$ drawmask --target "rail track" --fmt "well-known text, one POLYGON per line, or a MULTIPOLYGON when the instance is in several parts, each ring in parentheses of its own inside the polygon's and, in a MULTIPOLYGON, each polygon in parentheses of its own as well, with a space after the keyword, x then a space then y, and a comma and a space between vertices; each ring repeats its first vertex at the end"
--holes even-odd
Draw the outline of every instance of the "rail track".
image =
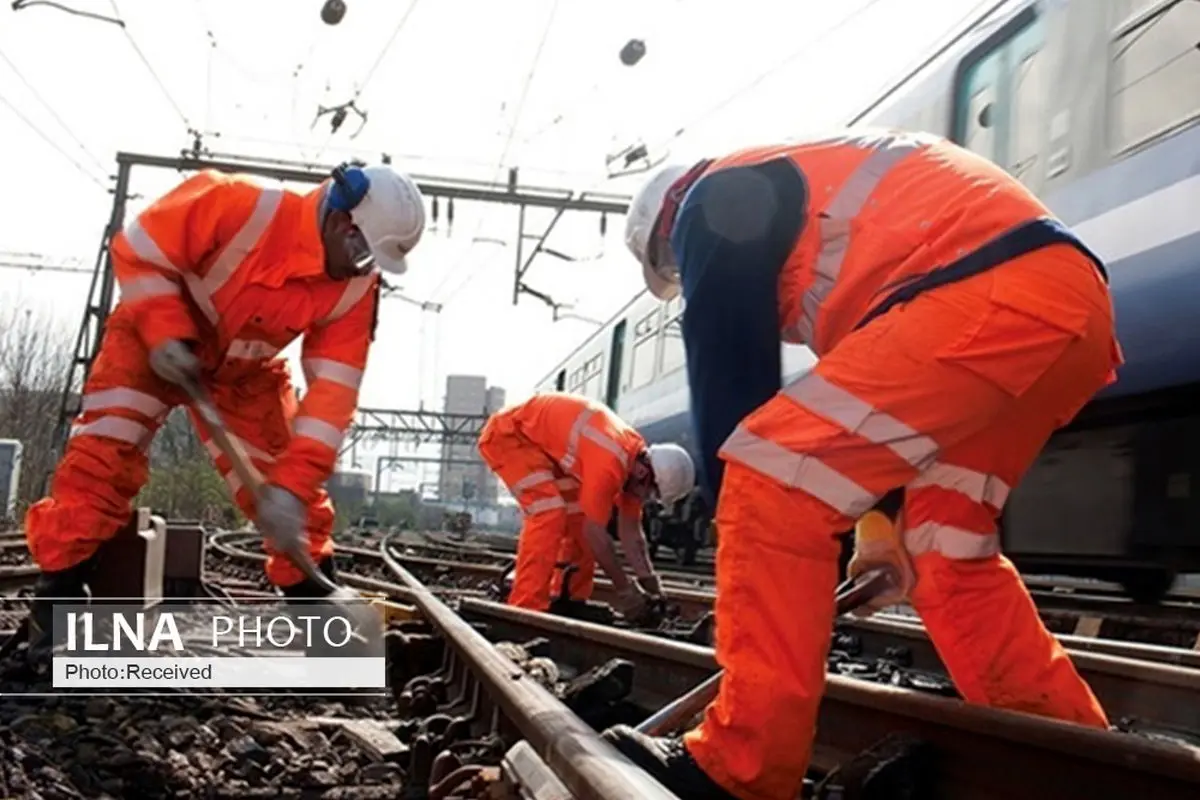
MULTIPOLYGON (((418 554, 426 551, 384 541, 378 549, 341 547, 339 563, 346 584, 391 596, 410 619, 394 623, 389 648, 393 709, 375 708, 356 723, 374 731, 351 761, 391 780, 338 798, 394 797, 397 785, 431 798, 470 797, 673 798, 603 742, 595 731, 617 722, 636 722, 708 677, 716 667, 711 647, 679 641, 670 630, 638 631, 519 610, 493 602, 505 566, 484 560, 451 562, 418 554)), ((1074 660, 1124 732, 1098 732, 1026 716, 967 706, 959 701, 922 629, 908 617, 880 615, 839 624, 830 663, 829 687, 822 708, 812 777, 826 783, 807 785, 805 797, 846 797, 872 779, 872 747, 889 742, 891 759, 941 797, 1094 797, 1153 791, 1157 799, 1198 796, 1200 782, 1200 676, 1200 653, 1091 638, 1063 636, 1074 660)), ((266 589, 257 539, 247 534, 223 533, 210 537, 208 579, 233 597, 259 598, 266 589)), ((272 730, 341 731, 348 723, 319 709, 301 716, 293 704, 285 721, 262 722, 272 730)), ((227 795, 209 790, 179 796, 258 796, 249 791, 227 795)), ((671 587, 673 595, 706 594, 692 589, 671 587)))

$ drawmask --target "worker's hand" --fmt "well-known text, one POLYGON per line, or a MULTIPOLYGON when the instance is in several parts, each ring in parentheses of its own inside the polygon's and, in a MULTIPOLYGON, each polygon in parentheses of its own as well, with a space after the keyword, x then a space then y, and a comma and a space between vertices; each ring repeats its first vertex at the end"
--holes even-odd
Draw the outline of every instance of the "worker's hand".
POLYGON ((200 374, 200 361, 186 342, 176 339, 168 339, 149 352, 149 363, 151 368, 158 376, 171 383, 182 385, 198 382, 200 374))
POLYGON ((661 579, 657 574, 652 572, 648 575, 637 578, 637 583, 639 587, 651 596, 657 597, 662 595, 661 579))
POLYGON ((305 547, 305 525, 307 518, 307 510, 303 502, 292 493, 278 486, 265 485, 256 499, 256 526, 277 551, 295 552, 305 547))
POLYGON ((915 583, 915 573, 903 543, 900 530, 886 515, 878 511, 870 511, 859 520, 855 529, 855 551, 848 568, 848 575, 852 578, 872 569, 885 566, 892 568, 897 584, 895 589, 880 595, 852 612, 856 616, 869 616, 879 609, 904 602, 915 583))
POLYGON ((632 621, 641 618, 645 613, 648 599, 641 587, 634 583, 629 583, 625 589, 618 591, 611 605, 619 613, 626 619, 632 621))

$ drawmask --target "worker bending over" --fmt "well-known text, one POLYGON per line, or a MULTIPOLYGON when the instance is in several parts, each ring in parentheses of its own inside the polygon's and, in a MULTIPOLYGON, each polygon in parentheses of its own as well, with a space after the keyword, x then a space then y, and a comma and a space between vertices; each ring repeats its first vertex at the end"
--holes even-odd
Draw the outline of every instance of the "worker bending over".
POLYGON ((619 748, 683 798, 791 799, 799 789, 808 764, 831 636, 839 547, 836 538, 891 490, 905 487, 899 538, 860 547, 852 573, 895 559, 906 574, 905 589, 884 602, 909 598, 965 700, 1104 728, 1106 715, 1056 639, 1045 629, 1016 570, 1000 553, 995 523, 1007 497, 1050 436, 1113 378, 1121 362, 1104 265, 1021 184, 987 160, 936 137, 895 132, 850 131, 825 139, 754 148, 692 166, 663 168, 636 195, 627 220, 627 243, 642 263, 648 288, 661 300, 684 294, 683 332, 703 487, 719 495, 716 620, 718 660, 725 671, 719 694, 698 726, 679 739, 650 739, 623 727, 607 733, 619 748), (781 389, 780 341, 807 344, 820 359, 814 368, 781 389))
MULTIPOLYGON (((304 541, 323 572, 333 577, 331 530, 335 512, 323 486, 335 464, 342 438, 352 421, 376 321, 380 280, 375 267, 394 274, 405 271, 405 255, 417 244, 425 225, 424 201, 414 181, 387 166, 345 166, 309 194, 259 186, 247 177, 200 171, 148 207, 113 238, 110 252, 121 299, 106 324, 100 349, 83 390, 80 409, 48 496, 30 508, 24 525, 30 550, 42 571, 38 597, 81 597, 98 550, 130 520, 133 499, 148 478, 147 450, 156 431, 172 408, 188 400, 185 384, 205 384, 232 435, 240 440, 267 483, 258 498, 241 486, 228 459, 218 453, 202 419, 192 410, 192 418, 238 504, 266 536, 268 578, 290 597, 318 597, 325 593, 276 551, 304 541), (308 388, 298 404, 285 361, 277 355, 303 333, 302 360, 308 388)), ((48 631, 49 603, 35 603, 33 634, 48 631)))
POLYGON ((515 497, 526 517, 518 541, 516 571, 508 603, 540 612, 550 608, 552 582, 558 555, 581 568, 570 580, 580 588, 570 594, 574 600, 589 597, 594 560, 608 576, 617 594, 616 610, 632 619, 644 613, 646 595, 661 595, 661 584, 651 565, 641 525, 642 502, 654 495, 669 503, 687 494, 694 485, 694 465, 686 450, 674 444, 647 445, 642 436, 602 405, 580 396, 547 392, 493 414, 481 432, 478 445, 481 456, 515 497), (630 583, 617 561, 612 539, 605 530, 615 505, 619 514, 617 531, 624 555, 632 567, 638 583, 630 583))

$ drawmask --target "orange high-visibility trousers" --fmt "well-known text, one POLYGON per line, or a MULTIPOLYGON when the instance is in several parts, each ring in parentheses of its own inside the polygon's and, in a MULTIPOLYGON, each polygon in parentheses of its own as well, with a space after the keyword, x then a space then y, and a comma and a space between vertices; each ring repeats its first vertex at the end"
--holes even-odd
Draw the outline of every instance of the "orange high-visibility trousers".
POLYGON ((516 566, 508 604, 536 611, 546 611, 550 607, 552 589, 561 591, 561 573, 555 566, 561 560, 571 560, 579 546, 588 558, 579 560, 580 571, 571 579, 571 597, 578 599, 583 591, 590 597, 594 562, 582 538, 582 516, 578 510, 579 481, 564 474, 549 456, 518 433, 508 419, 498 417, 484 429, 477 444, 481 457, 505 484, 522 509, 524 520, 518 537, 516 566))
MULTIPOLYGON (((70 441, 52 479, 50 495, 34 504, 26 515, 25 532, 32 557, 44 572, 61 571, 89 558, 129 520, 133 500, 149 477, 147 452, 153 436, 172 408, 186 400, 179 389, 158 377, 149 367, 146 350, 127 315, 114 314, 107 324, 102 345, 83 391, 81 415, 73 423, 70 441)), ((216 382, 209 390, 230 432, 242 441, 257 468, 265 472, 290 441, 290 423, 297 405, 285 364, 278 362, 230 383, 216 382)), ((318 560, 332 555, 333 506, 322 489, 308 509, 307 531, 311 555, 318 560)), ((191 418, 245 515, 254 519, 253 496, 239 484, 227 459, 218 454, 202 421, 193 413, 191 418)), ((267 576, 277 586, 290 586, 305 577, 287 558, 273 553, 268 545, 267 576)))
POLYGON ((708 775, 742 800, 791 800, 799 790, 810 756, 831 634, 839 546, 835 538, 890 489, 907 486, 902 525, 918 579, 910 598, 958 689, 969 702, 1024 711, 1098 727, 1107 726, 1105 714, 1057 641, 1044 627, 1020 578, 998 549, 995 521, 1009 487, 1016 484, 1054 430, 1066 422, 1105 384, 1118 359, 1108 298, 1088 261, 1066 247, 1051 247, 955 285, 923 294, 843 339, 804 375, 746 418, 721 450, 727 464, 716 516, 718 528, 716 657, 725 671, 719 692, 700 725, 685 736, 686 747, 708 775))
POLYGON ((583 528, 586 519, 578 507, 578 491, 576 482, 576 489, 564 489, 564 498, 567 502, 568 512, 567 526, 559 548, 554 576, 551 586, 551 597, 557 599, 562 595, 564 577, 568 567, 575 566, 577 570, 572 573, 567 585, 567 597, 572 600, 583 601, 589 600, 593 592, 596 563, 590 547, 584 539, 583 528))

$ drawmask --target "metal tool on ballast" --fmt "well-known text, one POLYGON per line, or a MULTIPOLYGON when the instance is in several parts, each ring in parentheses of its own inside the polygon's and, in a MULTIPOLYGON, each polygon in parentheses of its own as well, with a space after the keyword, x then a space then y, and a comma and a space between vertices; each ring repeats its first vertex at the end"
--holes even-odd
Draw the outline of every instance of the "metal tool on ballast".
MULTIPOLYGON (((635 730, 648 735, 656 736, 675 729, 686 723, 716 697, 723 672, 720 671, 643 721, 635 730)), ((894 569, 889 566, 882 566, 864 572, 855 578, 849 579, 839 586, 836 593, 837 612, 839 616, 852 612, 879 596, 894 589, 897 584, 897 576, 894 569)))

